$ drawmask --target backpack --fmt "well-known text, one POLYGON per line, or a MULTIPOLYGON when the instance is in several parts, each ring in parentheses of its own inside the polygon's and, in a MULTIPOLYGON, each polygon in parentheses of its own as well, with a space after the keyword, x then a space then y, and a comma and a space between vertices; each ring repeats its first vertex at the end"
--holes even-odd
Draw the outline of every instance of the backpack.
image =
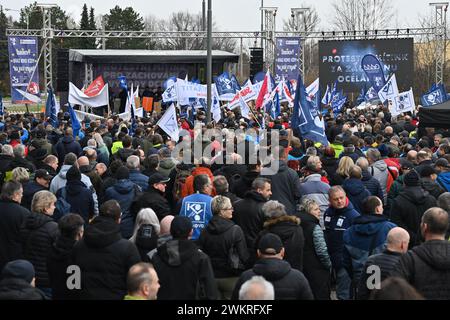
POLYGON ((67 194, 66 191, 66 187, 62 187, 64 188, 61 188, 61 194, 58 198, 55 204, 55 209, 53 217, 54 220, 57 221, 65 215, 69 214, 71 211, 71 204, 67 202, 66 198, 67 194))
POLYGON ((193 168, 180 167, 180 169, 177 165, 176 170, 176 175, 172 191, 174 203, 177 203, 182 197, 182 190, 187 178, 188 177, 192 174, 193 168))

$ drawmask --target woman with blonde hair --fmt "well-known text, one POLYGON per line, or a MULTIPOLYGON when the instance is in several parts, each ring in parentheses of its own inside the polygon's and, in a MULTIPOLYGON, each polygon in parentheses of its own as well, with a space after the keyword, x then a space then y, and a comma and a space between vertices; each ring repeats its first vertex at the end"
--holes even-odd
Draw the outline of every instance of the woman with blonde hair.
POLYGON ((51 297, 51 292, 49 278, 47 270, 47 257, 51 250, 53 244, 56 240, 58 233, 58 227, 57 223, 53 221, 52 217, 57 199, 53 193, 44 190, 36 193, 33 197, 31 207, 32 214, 28 216, 23 225, 21 231, 21 235, 24 258, 32 263, 35 268, 36 276, 36 286, 44 292, 46 296, 51 297))
POLYGON ((142 208, 139 212, 136 218, 133 235, 130 239, 131 242, 135 243, 138 249, 140 254, 143 261, 149 261, 148 253, 157 247, 158 237, 160 233, 160 223, 156 214, 151 208, 142 208))
POLYGON ((347 179, 350 175, 350 168, 354 166, 354 162, 351 158, 347 156, 343 156, 339 161, 338 169, 337 169, 335 174, 331 176, 330 183, 331 186, 340 185, 342 185, 345 179, 347 179))
POLYGON ((29 182, 30 178, 30 175, 27 169, 22 167, 17 167, 12 170, 12 176, 11 180, 21 183, 23 185, 29 182))
POLYGON ((109 165, 110 160, 109 162, 110 155, 109 151, 106 145, 103 140, 102 136, 98 133, 93 134, 93 138, 96 142, 97 146, 97 161, 106 164, 104 165, 109 165))

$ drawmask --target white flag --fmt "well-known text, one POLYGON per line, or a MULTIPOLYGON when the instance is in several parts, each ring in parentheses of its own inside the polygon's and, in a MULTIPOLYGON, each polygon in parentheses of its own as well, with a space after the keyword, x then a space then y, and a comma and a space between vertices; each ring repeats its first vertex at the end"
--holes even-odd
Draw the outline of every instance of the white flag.
POLYGON ((94 96, 90 97, 85 94, 80 90, 72 83, 70 81, 69 86, 69 97, 68 101, 73 105, 82 105, 90 107, 101 107, 109 104, 108 93, 108 84, 106 84, 98 94, 94 96))
POLYGON ((248 105, 240 95, 239 98, 241 113, 242 117, 249 119, 250 119, 249 112, 250 114, 250 110, 248 105))
POLYGON ((157 125, 166 133, 171 137, 172 141, 178 142, 179 138, 179 130, 175 106, 173 103, 166 111, 162 117, 158 122, 157 125))
POLYGON ((221 119, 221 111, 220 106, 219 97, 216 85, 214 83, 212 86, 212 92, 211 111, 213 118, 215 122, 219 122, 221 119))
POLYGON ((380 99, 383 103, 387 100, 392 100, 399 95, 399 93, 395 73, 381 89, 378 93, 378 95, 380 99))
POLYGON ((412 88, 407 92, 400 93, 397 97, 395 97, 392 101, 392 105, 390 105, 390 111, 392 115, 392 116, 396 116, 402 113, 409 112, 413 112, 415 109, 415 105, 414 96, 412 88))
POLYGON ((19 89, 15 88, 15 90, 19 92, 23 97, 30 101, 34 103, 40 103, 41 101, 41 99, 37 96, 27 92, 23 91, 19 89))
POLYGON ((317 93, 319 89, 319 78, 317 78, 311 85, 306 88, 307 97, 305 98, 309 101, 312 101, 314 97, 317 93))

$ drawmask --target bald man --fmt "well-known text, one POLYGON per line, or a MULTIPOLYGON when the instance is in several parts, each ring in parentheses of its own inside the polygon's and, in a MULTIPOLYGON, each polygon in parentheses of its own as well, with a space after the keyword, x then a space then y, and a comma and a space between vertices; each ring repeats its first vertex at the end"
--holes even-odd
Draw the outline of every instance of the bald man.
MULTIPOLYGON (((402 255, 407 252, 410 238, 408 233, 404 228, 396 227, 389 231, 386 241, 386 249, 382 253, 373 255, 368 258, 365 265, 359 282, 357 299, 362 300, 368 300, 371 291, 368 287, 367 281, 370 276, 374 274, 373 267, 374 266, 378 267, 380 272, 380 283, 389 276, 402 255)), ((373 280, 368 282, 372 284, 373 280)))
POLYGON ((423 214, 420 226, 421 233, 425 242, 409 251, 399 259, 399 261, 392 272, 392 276, 400 277, 406 280, 424 296, 428 300, 450 300, 450 242, 445 240, 445 235, 448 229, 449 223, 449 217, 446 211, 438 207, 434 207, 429 209, 423 214))
POLYGON ((160 287, 159 280, 158 276, 152 264, 146 263, 141 262, 141 263, 136 264, 130 268, 127 277, 127 286, 128 294, 123 300, 157 300, 157 293, 160 287))

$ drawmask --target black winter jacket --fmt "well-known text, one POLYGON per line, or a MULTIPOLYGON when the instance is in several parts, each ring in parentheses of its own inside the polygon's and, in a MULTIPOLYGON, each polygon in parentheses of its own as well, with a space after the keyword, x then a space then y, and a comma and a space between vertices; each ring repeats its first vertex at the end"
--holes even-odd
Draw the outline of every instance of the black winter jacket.
POLYGON ((59 162, 61 165, 64 161, 64 158, 66 154, 70 153, 74 153, 77 157, 81 155, 82 153, 82 149, 79 143, 71 136, 64 136, 56 145, 55 147, 59 162))
POLYGON ((0 269, 3 269, 7 262, 19 259, 23 259, 23 253, 20 232, 22 226, 28 215, 30 215, 30 211, 19 204, 13 201, 0 200, 0 269))
POLYGON ((157 216, 160 221, 166 216, 171 214, 171 209, 167 200, 164 195, 158 190, 150 186, 148 190, 139 196, 137 198, 133 203, 131 207, 130 211, 133 216, 137 215, 141 209, 145 208, 149 208, 153 209, 157 216))
POLYGON ((23 186, 23 195, 21 203, 21 205, 29 210, 31 209, 31 205, 32 199, 35 193, 36 193, 43 190, 49 190, 35 181, 30 181, 23 186))
POLYGON ((122 300, 127 293, 126 279, 129 268, 140 261, 140 257, 136 246, 128 240, 123 239, 120 233, 120 226, 112 219, 107 217, 97 216, 86 229, 83 239, 76 243, 73 250, 73 263, 81 268, 81 289, 79 293, 81 299, 110 300, 122 300))
MULTIPOLYGON (((65 188, 66 192, 66 196, 65 200, 72 206, 70 212, 79 214, 84 220, 87 225, 90 219, 94 216, 94 202, 93 193, 82 181, 78 180, 67 181, 65 188)), ((57 199, 62 196, 62 188, 56 192, 57 199)))
POLYGON ((218 293, 213 271, 209 257, 198 248, 195 243, 189 240, 181 240, 173 239, 158 247, 156 254, 152 257, 152 262, 158 275, 160 284, 160 288, 158 292, 158 299, 163 300, 214 300, 218 298, 218 293))
POLYGON ((57 237, 59 232, 57 223, 50 217, 41 213, 33 213, 28 216, 24 224, 21 229, 21 238, 23 246, 23 250, 25 259, 31 262, 35 268, 36 278, 36 287, 50 288, 49 278, 47 270, 47 257, 53 244, 57 237))
POLYGON ((216 278, 225 278, 239 275, 243 270, 235 270, 231 269, 228 263, 228 254, 231 248, 235 248, 243 265, 245 264, 248 258, 248 253, 244 235, 241 228, 230 220, 214 215, 206 227, 202 232, 197 242, 200 248, 210 257, 213 270, 216 278))
POLYGON ((293 216, 283 216, 275 218, 267 220, 264 224, 264 230, 260 234, 259 239, 266 233, 273 233, 279 236, 283 243, 285 251, 284 259, 291 265, 291 267, 301 271, 303 270, 303 257, 304 239, 303 230, 300 224, 300 218, 293 216))
POLYGON ((436 206, 436 199, 420 187, 405 187, 403 191, 393 201, 390 214, 392 222, 407 230, 410 236, 410 240, 409 247, 412 248, 420 243, 420 225, 422 216, 427 209, 436 206))
POLYGON ((44 293, 38 289, 31 286, 31 284, 22 279, 16 278, 7 278, 0 281, 0 300, 46 300, 44 293))
POLYGON ((443 240, 432 240, 414 248, 401 257, 392 274, 394 276, 399 276, 405 279, 427 299, 432 300, 450 300, 450 242, 443 240))
POLYGON ((275 300, 313 300, 313 295, 308 282, 303 273, 295 269, 291 268, 290 264, 286 261, 275 258, 265 258, 257 261, 253 268, 244 272, 239 279, 235 286, 232 296, 232 300, 237 300, 239 296, 239 291, 244 282, 256 275, 263 276, 265 279, 273 284, 275 293, 275 300))
POLYGON ((231 188, 231 190, 236 196, 240 198, 244 198, 247 192, 249 192, 252 188, 252 184, 254 180, 258 177, 260 173, 258 172, 248 171, 242 176, 234 182, 231 188))

